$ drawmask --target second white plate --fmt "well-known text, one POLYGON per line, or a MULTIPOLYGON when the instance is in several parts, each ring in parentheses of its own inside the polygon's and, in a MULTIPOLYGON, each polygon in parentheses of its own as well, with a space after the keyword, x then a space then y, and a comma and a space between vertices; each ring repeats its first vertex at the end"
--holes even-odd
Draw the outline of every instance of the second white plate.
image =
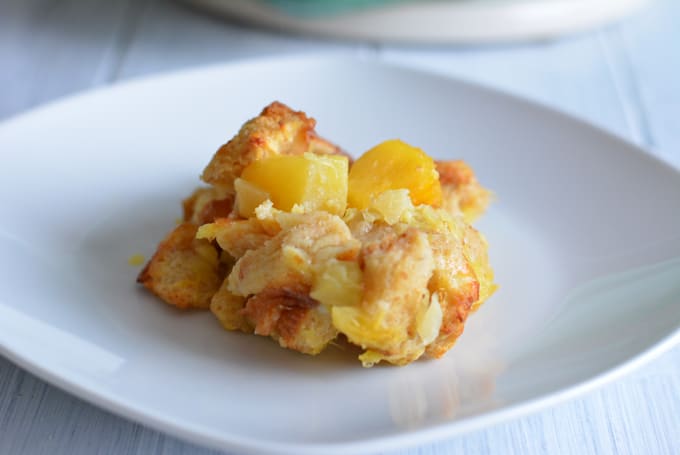
POLYGON ((417 43, 480 43, 542 39, 586 29, 619 19, 645 4, 647 0, 450 0, 409 1, 375 8, 360 9, 345 14, 311 17, 288 15, 264 2, 249 0, 184 0, 202 7, 255 23, 279 29, 330 37, 386 42, 417 43))
POLYGON ((0 352, 23 367, 74 394, 127 417, 193 441, 234 451, 304 454, 368 452, 411 445, 446 437, 533 410, 589 389, 624 372, 661 351, 677 338, 680 315, 680 174, 640 150, 597 129, 544 108, 470 84, 400 68, 362 61, 295 58, 234 64, 142 80, 65 100, 0 125, 0 207, 0 352), (269 339, 225 332, 209 313, 178 313, 135 286, 138 268, 127 265, 128 256, 141 252, 149 256, 179 214, 179 201, 197 185, 199 173, 217 147, 236 132, 241 123, 276 98, 317 117, 320 132, 356 155, 386 138, 399 137, 440 158, 464 158, 474 166, 482 182, 496 192, 499 198, 479 225, 490 241, 491 260, 497 272, 498 293, 472 316, 460 341, 442 361, 420 361, 403 368, 381 367, 363 370, 350 354, 336 349, 316 358, 281 349, 269 339))

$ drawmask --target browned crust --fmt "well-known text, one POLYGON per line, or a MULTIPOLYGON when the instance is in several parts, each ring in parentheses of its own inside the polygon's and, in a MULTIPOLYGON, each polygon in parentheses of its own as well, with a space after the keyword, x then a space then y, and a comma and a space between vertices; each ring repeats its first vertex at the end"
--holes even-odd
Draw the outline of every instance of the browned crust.
POLYGON ((299 337, 302 327, 310 311, 319 306, 319 302, 309 296, 309 287, 301 284, 295 284, 287 287, 267 288, 250 298, 247 302, 243 311, 243 315, 254 327, 255 334, 274 337, 282 346, 304 352, 308 352, 308 346, 300 342, 299 337))
POLYGON ((229 217, 232 213, 234 206, 234 197, 228 197, 224 199, 214 200, 207 203, 197 215, 196 219, 199 225, 210 223, 220 218, 229 217))
POLYGON ((442 293, 444 300, 439 302, 442 307, 443 315, 442 323, 437 339, 426 348, 426 355, 433 358, 439 358, 452 348, 459 336, 463 333, 464 325, 471 310, 472 304, 478 300, 479 292, 479 282, 475 280, 467 283, 460 288, 455 290, 451 289, 442 293))
POLYGON ((443 185, 450 185, 457 187, 474 182, 476 179, 474 172, 471 167, 461 160, 454 160, 450 161, 436 161, 436 168, 439 174, 440 183, 443 185))
POLYGON ((442 234, 430 233, 430 240, 435 256, 438 260, 438 266, 428 284, 431 294, 438 294, 439 302, 443 314, 442 323, 437 339, 427 347, 426 354, 431 357, 439 358, 449 350, 463 331, 465 322, 472 309, 473 304, 479 300, 480 294, 480 283, 474 272, 471 264, 464 251, 464 245, 458 241, 442 234))
POLYGON ((199 225, 210 223, 219 218, 231 217, 233 213, 235 199, 233 194, 222 195, 222 191, 214 188, 198 188, 188 197, 182 201, 183 215, 183 221, 199 225))
POLYGON ((196 205, 200 195, 204 192, 208 190, 207 188, 197 188, 189 197, 185 198, 182 202, 182 206, 183 216, 182 220, 185 222, 191 222, 192 219, 197 210, 196 209, 196 205))
POLYGON ((166 236, 151 259, 137 277, 137 281, 167 303, 180 309, 200 308, 205 309, 209 307, 211 298, 218 290, 224 274, 219 264, 217 250, 207 241, 194 239, 198 227, 189 223, 182 223, 166 236))
POLYGON ((473 170, 468 164, 461 160, 455 160, 451 161, 440 161, 436 162, 436 168, 439 174, 440 184, 441 182, 443 200, 442 207, 453 214, 458 214, 462 213, 468 222, 472 221, 479 217, 487 208, 491 200, 491 193, 479 183, 473 170))

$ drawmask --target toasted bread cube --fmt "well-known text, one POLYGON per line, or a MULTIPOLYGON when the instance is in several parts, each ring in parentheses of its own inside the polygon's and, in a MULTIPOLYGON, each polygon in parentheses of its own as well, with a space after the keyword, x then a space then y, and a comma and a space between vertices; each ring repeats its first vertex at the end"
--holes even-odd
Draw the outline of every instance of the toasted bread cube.
POLYGON ((243 313, 246 301, 244 297, 234 295, 228 289, 228 281, 225 279, 222 285, 216 294, 212 297, 210 305, 210 310, 216 317, 222 326, 227 330, 234 331, 239 330, 248 333, 253 333, 253 326, 248 322, 243 313))
POLYGON ((254 325, 254 331, 256 335, 269 336, 279 343, 282 347, 313 355, 319 354, 337 335, 337 330, 333 327, 330 315, 327 309, 309 296, 309 287, 300 284, 292 283, 282 288, 267 288, 247 300, 244 314, 248 321, 254 325))
POLYGON ((408 228, 401 234, 392 227, 379 226, 374 229, 376 240, 364 242, 362 249, 364 287, 362 299, 358 305, 348 306, 333 306, 331 310, 333 325, 353 343, 367 350, 368 355, 360 358, 364 365, 369 366, 383 359, 395 364, 404 365, 418 358, 425 351, 425 345, 417 334, 420 321, 430 306, 430 296, 427 286, 435 265, 431 248, 426 234, 414 228, 408 228))
POLYGON ((143 285, 167 303, 180 309, 188 309, 192 308, 205 309, 209 308, 211 299, 218 290, 224 278, 224 274, 221 270, 217 249, 209 242, 205 240, 196 239, 197 226, 190 223, 181 223, 160 244, 156 252, 137 278, 138 282, 143 285))

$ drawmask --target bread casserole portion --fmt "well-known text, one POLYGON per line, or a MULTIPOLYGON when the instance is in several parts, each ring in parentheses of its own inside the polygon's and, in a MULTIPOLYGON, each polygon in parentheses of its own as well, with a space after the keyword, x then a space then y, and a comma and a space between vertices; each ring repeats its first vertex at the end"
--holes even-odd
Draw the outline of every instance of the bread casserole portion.
POLYGON ((462 161, 434 161, 424 151, 398 140, 387 140, 364 153, 355 162, 337 146, 315 133, 315 120, 276 101, 246 123, 231 140, 219 148, 201 176, 208 186, 199 188, 183 201, 183 222, 170 232, 139 276, 137 281, 170 305, 182 310, 210 310, 224 329, 270 337, 283 347, 315 356, 339 339, 361 348, 360 360, 366 368, 382 361, 403 366, 421 357, 439 358, 447 352, 462 333, 467 317, 494 293, 496 287, 484 237, 470 224, 487 209, 492 194, 479 183, 472 169, 462 161))

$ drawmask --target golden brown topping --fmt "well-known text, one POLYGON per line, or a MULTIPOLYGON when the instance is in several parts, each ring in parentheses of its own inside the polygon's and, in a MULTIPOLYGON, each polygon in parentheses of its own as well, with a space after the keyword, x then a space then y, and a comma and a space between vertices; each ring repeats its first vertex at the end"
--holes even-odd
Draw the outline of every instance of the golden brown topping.
POLYGON ((234 205, 234 199, 233 195, 227 194, 222 190, 215 188, 197 188, 192 195, 182 201, 183 210, 183 221, 198 225, 212 222, 216 219, 231 216, 234 205))

